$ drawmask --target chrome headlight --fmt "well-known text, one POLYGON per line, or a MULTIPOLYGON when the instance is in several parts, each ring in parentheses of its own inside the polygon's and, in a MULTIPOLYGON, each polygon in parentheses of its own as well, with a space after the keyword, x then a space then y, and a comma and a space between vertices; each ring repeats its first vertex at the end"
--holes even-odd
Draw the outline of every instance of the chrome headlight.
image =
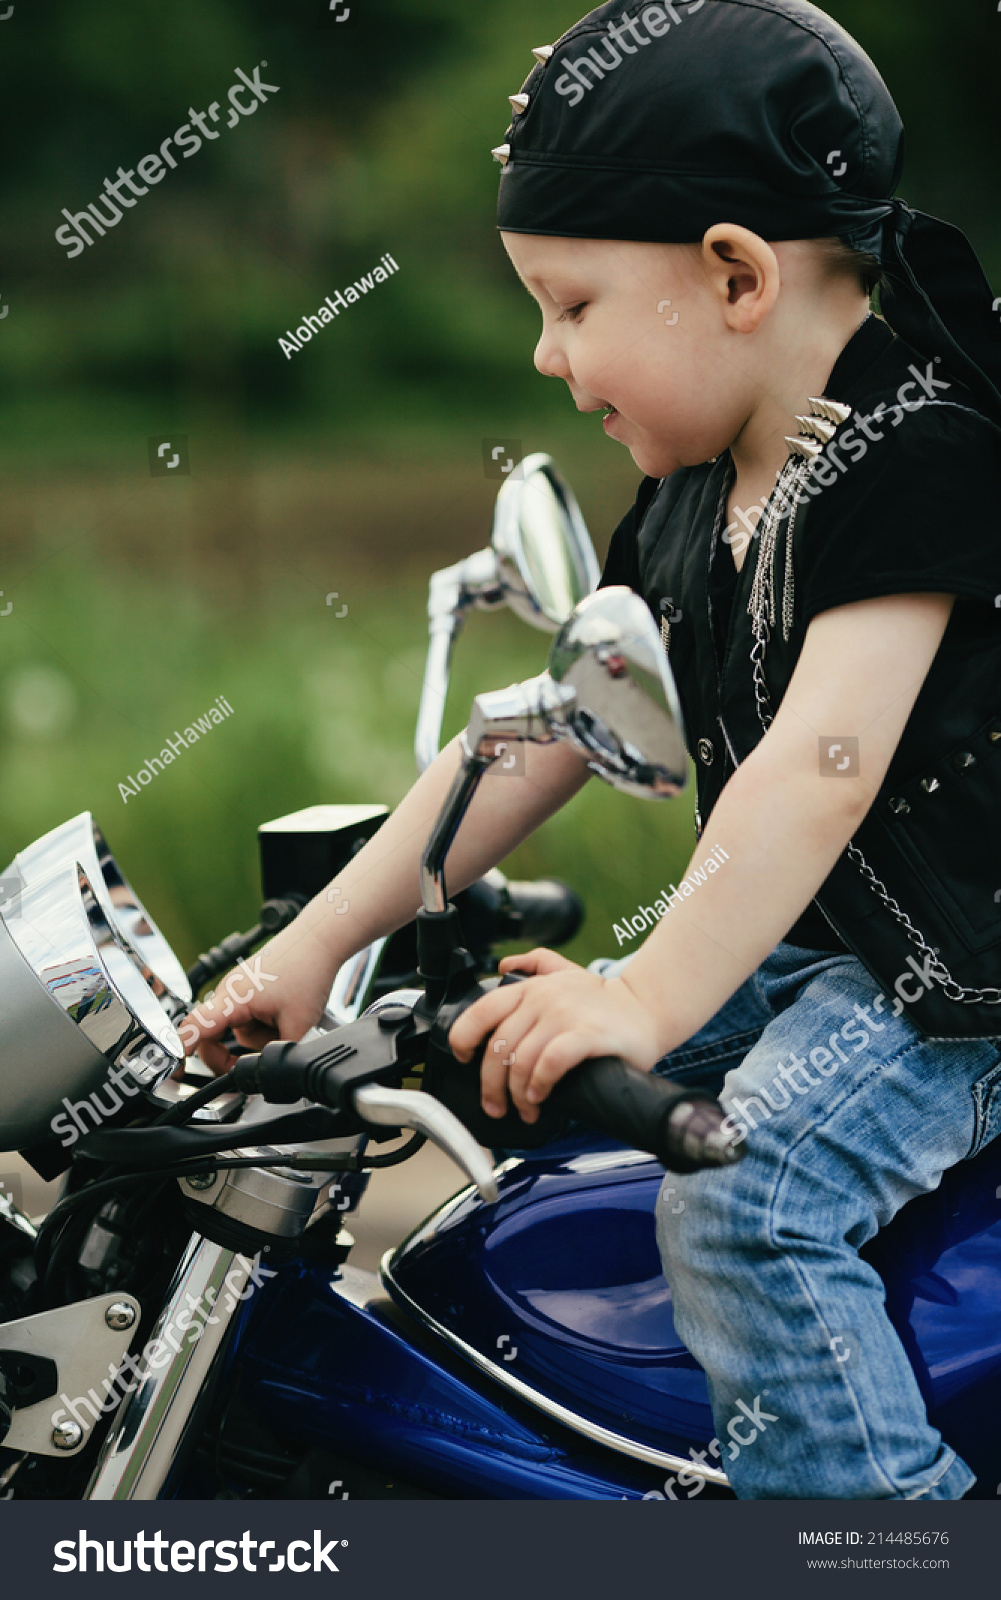
POLYGON ((51 875, 56 869, 79 863, 108 922, 122 934, 127 945, 137 954, 139 968, 147 970, 153 988, 171 1016, 175 1019, 191 1005, 192 995, 183 967, 120 869, 91 813, 86 811, 50 831, 17 855, 5 876, 27 887, 51 875))
POLYGON ((154 991, 152 971, 108 916, 84 867, 75 862, 23 886, 15 910, 0 925, 0 1150, 22 1149, 57 1137, 66 1147, 113 1115, 144 1087, 153 1087, 183 1061, 183 1046, 154 991))

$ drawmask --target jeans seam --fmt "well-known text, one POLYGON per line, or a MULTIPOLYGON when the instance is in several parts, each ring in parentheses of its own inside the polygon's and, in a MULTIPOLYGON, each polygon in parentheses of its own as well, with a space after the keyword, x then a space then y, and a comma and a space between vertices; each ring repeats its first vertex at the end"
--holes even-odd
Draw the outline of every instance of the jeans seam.
POLYGON ((918 1491, 904 1497, 908 1500, 915 1500, 922 1497, 938 1486, 953 1466, 959 1459, 955 1451, 950 1447, 945 1445, 943 1440, 943 1446, 947 1454, 948 1459, 939 1474, 918 1491))
MULTIPOLYGON (((872 1469, 882 1483, 893 1491, 898 1487, 888 1475, 873 1451, 872 1435, 856 1390, 849 1381, 847 1372, 843 1367, 840 1375, 857 1421, 866 1456, 872 1469)), ((794 1274, 799 1280, 817 1323, 830 1335, 830 1330, 822 1314, 807 1277, 796 1257, 773 1242, 773 1247, 786 1257, 794 1274)), ((769 1208, 769 1235, 771 1231, 772 1212, 769 1208)))
POLYGON ((724 1060, 745 1042, 750 1048, 759 1040, 768 1023, 764 1022, 758 1027, 742 1030, 688 1051, 683 1047, 671 1053, 670 1058, 672 1070, 676 1067, 698 1065, 712 1065, 724 1060))
MULTIPOLYGON (((816 1135, 824 1124, 816 1123, 803 1131, 799 1138, 784 1150, 768 1199, 768 1238, 771 1248, 786 1258, 794 1275, 799 1281, 818 1324, 829 1333, 826 1321, 821 1312, 802 1264, 794 1254, 783 1247, 775 1238, 774 1228, 777 1194, 788 1172, 791 1155, 808 1137, 816 1135)), ((867 1459, 874 1473, 896 1495, 901 1489, 888 1474, 874 1452, 872 1434, 859 1398, 846 1370, 842 1369, 841 1376, 857 1420, 867 1459)), ((851 1099, 863 1085, 868 1084, 876 1073, 880 1073, 899 1062, 908 1051, 925 1043, 919 1038, 907 1042, 893 1056, 878 1062, 868 1074, 854 1083, 852 1090, 829 1111, 825 1123, 851 1099)), ((890 1323, 891 1330, 899 1343, 899 1335, 890 1323)), ((858 1249, 852 1251, 858 1258, 858 1249)))
POLYGON ((1001 1095, 1001 1075, 996 1082, 991 1083, 989 1089, 981 1096, 978 1091, 985 1082, 1001 1072, 1001 1051, 998 1051, 998 1058, 993 1067, 983 1074, 971 1087, 971 1097, 973 1101, 975 1113, 975 1126, 972 1141, 964 1160, 974 1159, 985 1148, 990 1106, 996 1094, 1001 1095))

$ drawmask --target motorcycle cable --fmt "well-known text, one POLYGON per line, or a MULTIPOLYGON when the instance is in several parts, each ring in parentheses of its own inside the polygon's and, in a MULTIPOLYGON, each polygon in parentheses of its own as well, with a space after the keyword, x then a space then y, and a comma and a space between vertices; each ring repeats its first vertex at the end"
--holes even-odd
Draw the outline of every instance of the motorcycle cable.
POLYGON ((179 1102, 155 1119, 151 1125, 155 1128, 184 1125, 193 1118, 194 1113, 222 1094, 227 1092, 233 1073, 232 1067, 229 1071, 216 1077, 191 1096, 179 1102))
POLYGON ((45 1218, 39 1231, 58 1228, 80 1203, 115 1193, 119 1188, 157 1180, 178 1179, 240 1168, 278 1166, 292 1170, 360 1173, 372 1168, 396 1165, 409 1158, 427 1141, 424 1134, 416 1133, 399 1149, 382 1156, 369 1156, 360 1152, 343 1156, 327 1155, 283 1155, 277 1152, 273 1158, 262 1155, 234 1158, 217 1158, 212 1156, 167 1167, 122 1172, 117 1175, 86 1186, 61 1200, 45 1218))
POLYGON ((235 933, 228 936, 207 952, 200 955, 187 976, 193 995, 197 996, 210 981, 236 966, 239 960, 250 955, 257 945, 272 937, 293 922, 307 902, 307 896, 296 893, 292 893, 284 897, 271 899, 262 904, 257 924, 245 933, 235 933))

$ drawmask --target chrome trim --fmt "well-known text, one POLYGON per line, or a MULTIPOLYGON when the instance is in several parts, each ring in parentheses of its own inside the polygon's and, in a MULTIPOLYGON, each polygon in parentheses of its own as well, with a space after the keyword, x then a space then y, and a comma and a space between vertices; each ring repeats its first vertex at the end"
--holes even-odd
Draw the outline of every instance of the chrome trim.
POLYGON ((21 891, 19 913, 7 923, 9 934, 49 996, 100 1054, 115 1066, 126 1066, 142 1087, 152 1087, 183 1061, 183 1049, 167 1014, 154 996, 150 970, 129 944, 116 921, 106 917, 104 905, 81 864, 57 867, 46 877, 34 879, 21 891))
POLYGON ((194 1234, 190 1239, 146 1348, 165 1345, 176 1352, 161 1370, 147 1370, 134 1392, 124 1401, 115 1418, 83 1500, 156 1500, 161 1494, 176 1462, 201 1420, 199 1401, 209 1397, 253 1263, 232 1251, 194 1234), (192 1307, 207 1307, 208 1319, 191 1339, 170 1340, 169 1333, 184 1334, 192 1325, 192 1307), (224 1287, 230 1291, 224 1306, 220 1298, 224 1287))
POLYGON ((360 1016, 370 997, 373 984, 387 939, 382 936, 364 947, 342 964, 336 973, 320 1024, 321 1032, 353 1022, 360 1016))
POLYGON ((63 1459, 81 1452, 105 1405, 111 1412, 120 1395, 115 1382, 141 1317, 141 1303, 131 1295, 116 1291, 0 1325, 0 1352, 19 1351, 54 1361, 57 1374, 56 1392, 26 1407, 15 1407, 4 1449, 63 1459), (72 1414, 80 1439, 75 1443, 54 1443, 53 1432, 72 1414), (109 1317, 113 1310, 128 1308, 126 1318, 109 1317))
POLYGON ((524 458, 506 479, 497 496, 490 546, 431 576, 428 594, 429 641, 415 736, 415 752, 419 773, 425 771, 438 755, 454 645, 469 609, 494 610, 506 605, 531 625, 553 633, 566 622, 581 599, 596 591, 601 572, 579 504, 549 455, 539 451, 524 458))
MULTIPOLYGON (((722 1471, 704 1465, 695 1460, 659 1451, 612 1432, 582 1417, 543 1394, 493 1362, 441 1324, 408 1296, 392 1276, 391 1261, 393 1249, 386 1252, 380 1263, 380 1279, 388 1291, 414 1317, 482 1371, 526 1402, 571 1430, 615 1452, 672 1472, 685 1472, 715 1486, 729 1488, 729 1480, 722 1471)), ((471 1188, 452 1198, 450 1205, 472 1193, 471 1188)))
POLYGON ((183 967, 119 867, 91 813, 87 810, 53 829, 17 854, 9 870, 29 886, 50 875, 56 868, 79 862, 107 919, 120 931, 134 962, 144 973, 161 1002, 174 1020, 191 1003, 192 995, 183 967))

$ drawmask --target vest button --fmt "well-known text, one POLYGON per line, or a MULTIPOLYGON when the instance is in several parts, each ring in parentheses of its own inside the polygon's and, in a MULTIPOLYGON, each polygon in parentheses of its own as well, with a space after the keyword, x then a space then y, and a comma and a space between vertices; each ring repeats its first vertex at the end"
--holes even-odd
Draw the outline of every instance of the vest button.
POLYGON ((896 814, 908 814, 911 808, 906 799, 900 798, 894 798, 889 801, 889 808, 896 814))
POLYGON ((953 764, 956 769, 961 771, 970 767, 976 763, 976 756, 971 752, 965 751, 957 754, 953 759, 953 764))
POLYGON ((714 759, 714 748, 712 742, 707 738, 701 738, 698 742, 697 746, 699 758, 707 766, 711 765, 714 759))

